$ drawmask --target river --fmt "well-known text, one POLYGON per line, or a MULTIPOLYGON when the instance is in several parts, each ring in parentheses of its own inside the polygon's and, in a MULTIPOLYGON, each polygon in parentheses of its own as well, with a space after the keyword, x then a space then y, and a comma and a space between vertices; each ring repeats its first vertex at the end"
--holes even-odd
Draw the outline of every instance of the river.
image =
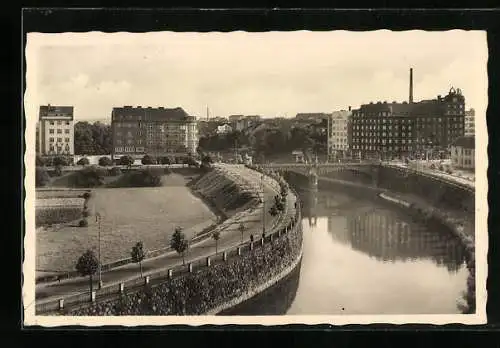
POLYGON ((406 211, 400 210, 369 197, 354 196, 347 193, 321 188, 319 192, 302 186, 298 191, 303 203, 303 218, 304 250, 301 266, 284 281, 248 302, 223 314, 226 315, 271 315, 286 314, 290 315, 389 314, 450 314, 461 313, 457 304, 465 292, 468 273, 464 249, 458 240, 440 225, 431 226, 408 215, 406 211))

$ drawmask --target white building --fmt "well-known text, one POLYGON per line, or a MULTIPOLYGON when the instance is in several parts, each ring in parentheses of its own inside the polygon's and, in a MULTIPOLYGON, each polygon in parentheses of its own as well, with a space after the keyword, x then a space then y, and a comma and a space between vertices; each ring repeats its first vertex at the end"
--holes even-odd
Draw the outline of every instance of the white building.
POLYGON ((328 119, 328 132, 327 130, 328 138, 328 160, 333 160, 337 158, 345 156, 346 153, 349 148, 348 135, 348 128, 349 120, 352 114, 351 108, 349 106, 349 110, 344 110, 336 111, 331 114, 328 119))
POLYGON ((74 155, 74 123, 73 106, 54 106, 50 105, 44 106, 40 106, 39 115, 39 121, 37 125, 38 139, 38 145, 37 149, 39 154, 44 155, 74 155))
POLYGON ((465 136, 459 138, 455 140, 451 146, 451 159, 453 167, 457 168, 470 169, 475 169, 475 142, 473 136, 465 136))
POLYGON ((464 135, 467 136, 474 136, 475 134, 475 111, 472 107, 470 110, 465 111, 465 122, 464 135))
POLYGON ((232 127, 228 124, 224 124, 217 127, 217 134, 226 134, 232 132, 232 127))

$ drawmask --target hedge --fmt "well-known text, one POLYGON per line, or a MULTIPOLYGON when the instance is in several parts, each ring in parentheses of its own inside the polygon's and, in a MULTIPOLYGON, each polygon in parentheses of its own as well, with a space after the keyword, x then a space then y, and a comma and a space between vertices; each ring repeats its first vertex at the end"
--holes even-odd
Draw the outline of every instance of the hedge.
POLYGON ((82 217, 82 208, 78 206, 72 207, 65 207, 49 207, 37 208, 35 212, 35 226, 37 227, 41 226, 68 222, 76 220, 82 217))

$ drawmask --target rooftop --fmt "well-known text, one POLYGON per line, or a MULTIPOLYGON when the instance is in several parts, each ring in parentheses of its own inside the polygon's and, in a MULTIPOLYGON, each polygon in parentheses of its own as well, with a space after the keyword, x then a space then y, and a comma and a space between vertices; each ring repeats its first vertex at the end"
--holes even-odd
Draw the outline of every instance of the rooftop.
POLYGON ((73 113, 74 107, 72 106, 53 106, 49 104, 50 105, 44 105, 40 106, 39 115, 40 118, 47 116, 56 116, 55 113, 58 116, 69 116, 73 117, 73 113))
POLYGON ((139 106, 135 108, 131 106, 126 106, 122 107, 117 107, 113 108, 112 115, 112 121, 118 116, 133 116, 134 118, 140 116, 144 117, 145 120, 184 120, 190 116, 183 109, 179 107, 173 108, 168 108, 160 107, 156 108, 148 107, 143 107, 139 106))
POLYGON ((452 146, 456 146, 463 147, 469 149, 474 149, 475 147, 475 138, 472 136, 464 136, 457 139, 453 142, 452 146))

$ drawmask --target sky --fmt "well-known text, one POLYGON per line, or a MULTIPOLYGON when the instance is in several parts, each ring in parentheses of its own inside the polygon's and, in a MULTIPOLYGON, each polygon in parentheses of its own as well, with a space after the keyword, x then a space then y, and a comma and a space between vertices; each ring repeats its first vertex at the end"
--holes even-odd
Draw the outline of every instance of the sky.
POLYGON ((351 32, 347 31, 313 32, 308 31, 253 33, 240 32, 224 33, 180 33, 166 32, 144 33, 61 33, 55 34, 29 33, 26 49, 26 82, 27 92, 25 102, 27 116, 37 118, 39 105, 73 105, 76 120, 110 120, 112 108, 127 105, 148 107, 181 107, 190 114, 199 117, 206 117, 208 105, 211 117, 236 114, 259 115, 266 117, 293 117, 300 112, 332 112, 350 107, 355 108, 371 101, 408 101, 409 87, 409 68, 413 68, 414 100, 428 99, 447 94, 451 87, 460 88, 466 99, 466 108, 476 108, 476 115, 485 115, 487 104, 487 45, 485 32, 456 30, 439 32, 414 31, 398 32, 381 30, 369 32, 351 32))

